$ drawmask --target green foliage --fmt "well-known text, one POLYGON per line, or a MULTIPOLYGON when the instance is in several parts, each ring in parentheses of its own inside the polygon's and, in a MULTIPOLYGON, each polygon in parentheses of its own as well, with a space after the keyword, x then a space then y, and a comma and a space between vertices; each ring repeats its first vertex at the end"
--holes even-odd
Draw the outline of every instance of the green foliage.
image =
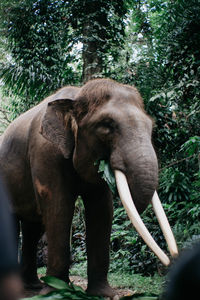
POLYGON ((83 44, 82 52, 83 64, 83 77, 82 75, 83 83, 94 77, 101 77, 107 67, 111 56, 115 62, 118 53, 119 44, 123 45, 124 29, 125 25, 124 16, 127 11, 127 3, 130 1, 124 0, 119 2, 115 0, 113 1, 96 0, 90 1, 91 0, 81 1, 83 2, 77 0, 68 2, 69 21, 72 27, 74 35, 74 38, 83 44))
POLYGON ((6 41, 5 45, 7 53, 6 59, 1 62, 1 66, 0 76, 4 84, 4 91, 20 98, 20 102, 16 99, 12 99, 12 108, 15 112, 15 116, 31 107, 53 91, 66 84, 80 84, 82 75, 86 81, 95 73, 101 75, 108 62, 107 56, 117 57, 119 42, 123 45, 123 39, 125 23, 123 19, 127 9, 126 1, 116 1, 108 2, 103 0, 99 1, 65 1, 61 0, 57 1, 47 0, 5 1, 3 0, 0 9, 0 14, 3 20, 1 27, 1 33, 6 41), (81 50, 77 50, 77 43, 82 44, 81 50))
POLYGON ((166 168, 163 172, 161 178, 160 189, 162 192, 163 197, 168 203, 173 202, 177 202, 182 203, 183 199, 185 202, 185 200, 189 201, 190 189, 190 182, 183 172, 179 172, 181 171, 176 167, 176 168, 169 167, 171 168, 166 168))
MULTIPOLYGON (((169 73, 173 80, 179 80, 179 82, 184 79, 187 81, 196 78, 198 80, 199 53, 198 49, 200 40, 199 34, 200 18, 199 14, 200 10, 200 7, 197 1, 193 0, 189 2, 185 0, 179 1, 166 1, 166 6, 162 13, 158 15, 157 20, 160 26, 154 26, 154 33, 157 41, 161 42, 156 45, 160 60, 165 63, 165 71, 167 71, 167 76, 169 73)), ((152 5, 157 2, 156 1, 150 1, 152 5)), ((189 89, 187 92, 189 96, 189 89)))
POLYGON ((113 194, 114 195, 118 194, 117 193, 117 189, 114 175, 112 170, 110 166, 106 161, 102 160, 99 162, 98 173, 100 173, 102 178, 106 181, 109 187, 113 194))
POLYGON ((87 257, 86 256, 86 249, 85 240, 86 232, 85 215, 85 211, 82 199, 79 197, 77 203, 76 201, 75 210, 72 226, 72 246, 71 248, 73 260, 76 264, 78 261, 79 265, 80 263, 85 266, 86 266, 87 257))
POLYGON ((20 97, 20 102, 13 100, 13 109, 18 113, 28 109, 29 107, 38 102, 53 90, 57 89, 65 83, 72 83, 76 82, 76 76, 69 64, 74 57, 70 52, 72 48, 72 44, 69 40, 70 33, 66 19, 65 1, 51 1, 37 0, 24 1, 4 2, 1 6, 1 15, 3 19, 2 32, 7 40, 7 50, 9 55, 7 61, 2 62, 0 75, 3 80, 6 91, 20 97))
MULTIPOLYGON (((165 270, 156 257, 135 230, 130 222, 124 209, 125 208, 120 207, 115 209, 112 229, 111 240, 111 272, 117 272, 119 269, 123 272, 128 272, 132 274, 141 274, 144 276, 148 276, 152 275, 159 270, 162 274, 165 270)), ((155 216, 152 211, 151 206, 141 216, 145 224, 151 233, 154 239, 158 244, 161 248, 167 251, 166 247, 166 243, 159 226, 155 216)))
POLYGON ((200 151, 200 137, 198 136, 193 136, 195 137, 190 137, 189 140, 182 145, 181 150, 182 150, 187 154, 191 156, 195 154, 198 154, 200 151))
POLYGON ((125 24, 123 19, 127 11, 127 1, 114 1, 116 0, 110 2, 102 0, 92 0, 94 1, 87 0, 82 3, 76 0, 68 4, 69 10, 69 16, 72 27, 74 30, 75 37, 80 41, 87 46, 89 42, 97 43, 98 55, 102 55, 108 52, 113 51, 113 46, 119 45, 119 43, 123 43, 124 28, 125 24), (89 30, 90 35, 87 34, 87 30, 89 30))
POLYGON ((199 219, 200 213, 199 195, 200 189, 200 178, 199 157, 199 144, 200 138, 196 136, 193 136, 180 147, 180 152, 186 154, 186 158, 181 161, 178 165, 172 163, 171 167, 166 167, 162 170, 160 184, 160 193, 162 198, 164 202, 170 204, 173 209, 174 213, 170 216, 174 218, 173 223, 177 220, 189 220, 190 223, 194 222, 199 219))

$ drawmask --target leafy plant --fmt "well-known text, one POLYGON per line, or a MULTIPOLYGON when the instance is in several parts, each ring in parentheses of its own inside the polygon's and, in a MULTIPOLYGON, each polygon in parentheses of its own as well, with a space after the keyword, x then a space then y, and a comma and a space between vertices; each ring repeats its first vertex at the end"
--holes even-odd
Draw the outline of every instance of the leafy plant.
POLYGON ((67 22, 65 20, 66 13, 65 2, 61 1, 46 1, 42 0, 36 1, 31 0, 29 1, 2 1, 0 9, 0 13, 3 20, 1 24, 1 33, 6 41, 7 59, 1 62, 1 70, 0 75, 4 84, 4 91, 13 95, 12 104, 12 108, 15 113, 15 118, 19 113, 23 112, 38 102, 51 92, 57 89, 66 83, 76 83, 76 76, 70 64, 71 60, 74 59, 72 51, 72 45, 69 41, 70 34, 67 22), (17 96, 20 98, 15 98, 17 96))
POLYGON ((61 280, 51 276, 45 276, 47 277, 43 277, 40 279, 46 283, 46 284, 55 289, 55 291, 53 291, 45 295, 40 295, 29 298, 24 298, 24 300, 34 300, 47 299, 51 300, 58 299, 77 299, 75 300, 84 299, 104 299, 103 297, 99 297, 91 296, 87 295, 81 287, 77 286, 76 286, 71 283, 69 285, 65 282, 61 280))
POLYGON ((197 156, 200 152, 200 136, 192 136, 194 137, 190 137, 188 141, 185 142, 182 146, 180 150, 183 151, 184 151, 184 153, 190 156, 197 154, 197 156))

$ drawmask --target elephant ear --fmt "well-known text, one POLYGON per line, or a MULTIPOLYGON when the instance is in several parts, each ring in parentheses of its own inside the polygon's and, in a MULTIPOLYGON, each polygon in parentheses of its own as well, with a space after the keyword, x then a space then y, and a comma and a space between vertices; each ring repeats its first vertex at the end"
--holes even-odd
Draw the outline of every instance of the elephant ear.
POLYGON ((58 99, 48 103, 46 111, 42 120, 40 132, 42 136, 51 142, 59 148, 63 154, 65 158, 69 158, 71 156, 74 146, 74 135, 72 129, 72 113, 74 105, 74 100, 70 99, 58 99))

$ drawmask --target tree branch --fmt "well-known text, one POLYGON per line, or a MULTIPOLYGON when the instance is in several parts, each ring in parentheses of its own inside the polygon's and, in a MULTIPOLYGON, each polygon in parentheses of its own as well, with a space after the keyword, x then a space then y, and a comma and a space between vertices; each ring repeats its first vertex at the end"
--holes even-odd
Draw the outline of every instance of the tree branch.
POLYGON ((4 121, 5 119, 4 123, 6 120, 8 126, 9 122, 10 124, 11 122, 8 117, 7 114, 9 114, 9 111, 6 110, 1 107, 0 108, 0 112, 2 113, 3 117, 4 121))
POLYGON ((197 154, 193 154, 189 156, 180 160, 173 162, 166 166, 160 169, 159 168, 159 172, 160 172, 167 168, 180 163, 189 159, 193 157, 197 156, 197 154))

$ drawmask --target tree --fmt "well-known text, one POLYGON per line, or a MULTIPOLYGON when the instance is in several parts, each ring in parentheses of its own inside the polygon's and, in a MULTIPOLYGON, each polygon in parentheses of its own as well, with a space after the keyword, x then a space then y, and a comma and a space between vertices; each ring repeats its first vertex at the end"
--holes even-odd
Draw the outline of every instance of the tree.
POLYGON ((119 49, 115 48, 123 45, 124 30, 125 24, 124 19, 128 9, 128 1, 115 1, 96 0, 90 1, 91 0, 80 1, 76 0, 69 4, 69 14, 71 17, 70 21, 75 35, 79 41, 83 42, 83 50, 82 54, 83 60, 83 83, 94 77, 102 76, 106 67, 108 55, 116 56, 119 49))
POLYGON ((1 77, 7 91, 12 91, 13 94, 23 98, 22 102, 13 101, 14 108, 17 113, 28 109, 30 106, 39 101, 52 91, 65 84, 77 84, 81 82, 81 76, 84 82, 95 76, 102 76, 107 62, 106 58, 110 55, 117 55, 117 45, 122 43, 125 25, 123 19, 128 8, 127 1, 113 1, 109 2, 104 0, 66 1, 61 0, 57 1, 47 0, 22 0, 11 2, 3 1, 1 7, 0 13, 3 18, 2 34, 6 37, 8 46, 9 60, 1 65, 1 77), (76 56, 74 45, 81 42, 83 44, 82 51, 82 62, 79 55, 78 69, 76 66, 75 68, 76 56), (79 67, 83 66, 82 73, 79 67))
POLYGON ((2 33, 7 40, 7 50, 9 54, 7 61, 1 64, 1 77, 4 83, 4 87, 13 94, 20 97, 20 103, 16 100, 12 100, 16 114, 26 110, 31 106, 39 101, 52 91, 67 83, 75 83, 79 81, 78 76, 74 72, 70 64, 74 58, 71 52, 73 42, 71 38, 70 30, 66 18, 65 1, 61 1, 39 0, 37 1, 32 0, 22 1, 3 2, 1 6, 1 15, 4 19, 2 33))

